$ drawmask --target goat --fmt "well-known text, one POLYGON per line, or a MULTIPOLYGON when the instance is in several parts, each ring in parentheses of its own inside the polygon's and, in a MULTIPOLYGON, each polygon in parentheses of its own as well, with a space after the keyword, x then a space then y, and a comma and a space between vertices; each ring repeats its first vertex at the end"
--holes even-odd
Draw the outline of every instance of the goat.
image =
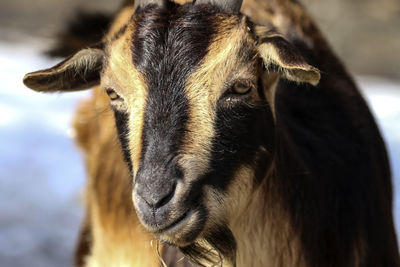
POLYGON ((179 248, 187 258, 196 265, 252 266, 400 266, 392 215, 392 195, 390 170, 384 144, 373 118, 355 84, 303 8, 296 0, 244 1, 198 0, 194 3, 178 3, 154 0, 143 0, 123 9, 100 44, 81 50, 52 68, 27 74, 23 82, 35 91, 46 92, 83 90, 97 85, 93 98, 81 107, 76 122, 78 141, 87 153, 90 180, 88 186, 88 215, 82 236, 89 232, 93 243, 81 242, 80 251, 86 255, 85 266, 155 266, 157 261, 148 244, 153 234, 160 241, 179 248), (96 115, 110 105, 112 111, 96 115), (151 234, 143 232, 137 221, 151 234), (114 145, 118 136, 121 146, 114 145), (131 207, 132 198, 137 217, 131 207))

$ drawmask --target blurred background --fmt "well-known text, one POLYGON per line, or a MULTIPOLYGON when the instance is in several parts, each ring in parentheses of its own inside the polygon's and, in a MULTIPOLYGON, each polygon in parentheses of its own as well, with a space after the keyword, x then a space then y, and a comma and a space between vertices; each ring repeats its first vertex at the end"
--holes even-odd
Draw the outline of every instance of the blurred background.
MULTIPOLYGON (((85 171, 81 154, 74 145, 73 132, 70 128, 71 118, 78 100, 89 96, 88 92, 48 95, 34 93, 24 87, 21 80, 25 73, 55 64, 58 60, 46 58, 42 53, 54 43, 55 35, 79 9, 90 11, 109 12, 115 11, 120 1, 98 0, 57 0, 1 0, 0 7, 0 119, 0 266, 8 267, 33 266, 43 267, 52 266, 71 266, 73 251, 82 215, 81 195, 85 182, 85 171)), ((311 13, 337 53, 354 75, 373 111, 386 141, 391 160, 396 194, 395 205, 396 227, 400 231, 400 33, 400 0, 327 0, 323 1, 311 0, 302 1, 311 13)))

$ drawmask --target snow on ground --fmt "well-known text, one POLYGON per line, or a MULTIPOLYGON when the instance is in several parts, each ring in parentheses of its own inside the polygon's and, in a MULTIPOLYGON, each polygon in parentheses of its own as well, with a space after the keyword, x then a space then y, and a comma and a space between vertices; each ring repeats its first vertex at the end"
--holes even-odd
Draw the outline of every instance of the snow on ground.
POLYGON ((399 236, 400 232, 400 81, 395 82, 380 78, 374 77, 364 77, 358 79, 358 82, 366 99, 372 110, 383 135, 390 158, 393 178, 393 184, 395 193, 394 204, 394 210, 396 229, 399 236))
MULTIPOLYGON (((55 61, 44 58, 37 51, 31 40, 28 44, 21 45, 0 43, 0 79, 2 83, 0 90, 0 265, 17 267, 28 266, 71 266, 73 250, 82 216, 82 208, 80 202, 80 194, 85 182, 82 158, 70 136, 71 116, 78 100, 86 96, 87 92, 45 95, 36 93, 25 88, 22 83, 22 77, 27 72, 51 66, 55 61)), ((400 83, 381 79, 364 77, 358 79, 364 94, 378 118, 378 122, 383 132, 391 158, 395 188, 397 192, 395 203, 396 227, 400 231, 400 83)))
POLYGON ((36 51, 30 48, 0 44, 0 79, 2 83, 0 90, 0 266, 9 267, 36 266, 40 267, 71 266, 73 250, 82 216, 82 210, 80 202, 80 193, 84 184, 84 168, 82 159, 74 144, 73 140, 69 138, 71 115, 75 107, 77 100, 87 93, 58 94, 50 95, 39 94, 29 90, 21 83, 24 73, 51 65, 55 62, 47 60, 36 51))

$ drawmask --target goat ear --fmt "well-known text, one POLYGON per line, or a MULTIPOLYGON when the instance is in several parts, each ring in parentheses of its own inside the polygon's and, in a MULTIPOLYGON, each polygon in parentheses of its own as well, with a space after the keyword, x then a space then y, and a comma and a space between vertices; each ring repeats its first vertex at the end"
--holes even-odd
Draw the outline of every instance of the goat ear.
POLYGON ((23 81, 26 86, 36 91, 45 92, 52 92, 59 91, 63 92, 83 90, 99 84, 100 80, 100 72, 103 66, 104 52, 101 48, 89 48, 87 49, 83 49, 63 61, 51 68, 38 71, 26 74, 23 81))
POLYGON ((281 36, 276 34, 274 35, 262 38, 260 43, 257 48, 267 70, 273 70, 278 72, 283 77, 289 80, 308 83, 313 85, 317 85, 320 79, 320 73, 318 69, 308 64, 297 49, 284 38, 281 36))

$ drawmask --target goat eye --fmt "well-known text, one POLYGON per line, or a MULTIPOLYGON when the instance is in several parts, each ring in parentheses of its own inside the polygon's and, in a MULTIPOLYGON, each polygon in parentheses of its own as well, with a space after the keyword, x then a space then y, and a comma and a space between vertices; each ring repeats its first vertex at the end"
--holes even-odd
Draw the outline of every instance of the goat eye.
POLYGON ((110 99, 112 100, 116 100, 120 99, 120 96, 112 89, 107 89, 106 92, 110 99))
POLYGON ((249 82, 243 81, 239 81, 241 82, 237 82, 232 86, 231 91, 232 89, 232 93, 239 94, 246 94, 250 92, 253 87, 251 83, 249 82))

